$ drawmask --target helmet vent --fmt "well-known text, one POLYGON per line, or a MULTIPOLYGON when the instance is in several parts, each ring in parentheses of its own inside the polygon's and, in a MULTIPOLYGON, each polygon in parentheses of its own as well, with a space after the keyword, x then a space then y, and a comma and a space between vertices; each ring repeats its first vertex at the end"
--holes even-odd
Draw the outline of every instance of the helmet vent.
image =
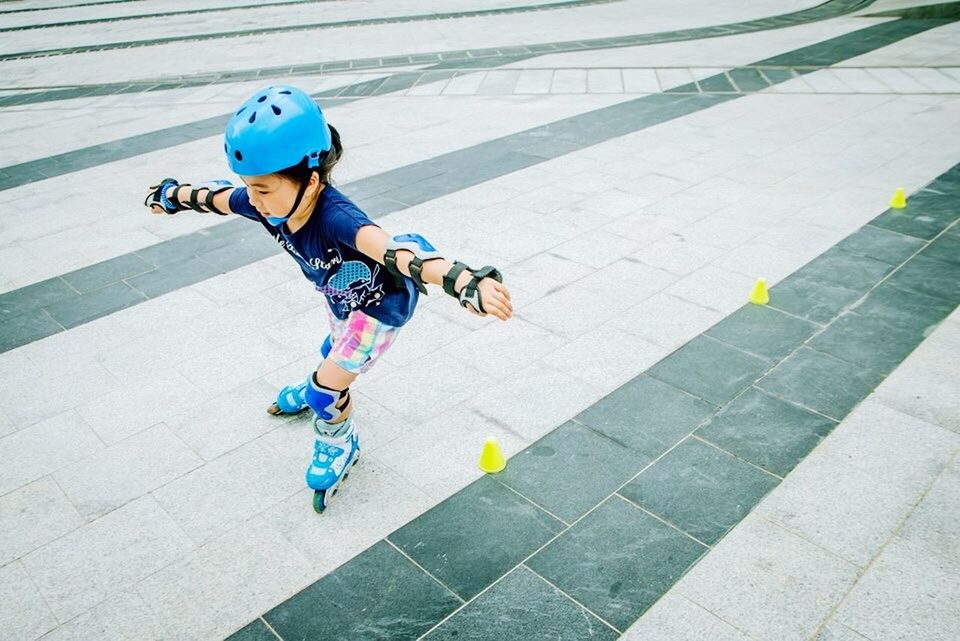
POLYGON ((272 110, 274 114, 279 116, 281 113, 281 109, 275 105, 271 105, 272 110))
POLYGON ((267 96, 265 95, 263 95, 258 98, 257 102, 260 103, 264 102, 267 98, 267 96))
POLYGON ((246 109, 246 106, 244 106, 239 110, 237 111, 235 115, 238 116, 246 109))
POLYGON ((257 113, 255 112, 253 112, 248 121, 251 124, 255 122, 257 113))
POLYGON ((241 162, 243 161, 243 157, 240 151, 238 150, 234 152, 234 155, 237 160, 241 162))
POLYGON ((278 93, 285 95, 291 95, 291 91, 287 90, 282 90, 278 93))

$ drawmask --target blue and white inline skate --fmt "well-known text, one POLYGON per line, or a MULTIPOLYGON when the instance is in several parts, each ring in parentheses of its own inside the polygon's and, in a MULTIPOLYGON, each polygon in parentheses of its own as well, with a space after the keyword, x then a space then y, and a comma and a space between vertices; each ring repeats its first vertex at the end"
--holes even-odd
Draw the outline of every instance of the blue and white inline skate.
MULTIPOLYGON (((280 390, 277 398, 267 410, 270 415, 277 415, 298 414, 308 409, 308 405, 305 399, 305 389, 307 385, 307 381, 306 380, 295 386, 286 386, 280 390)), ((332 347, 332 338, 328 335, 322 345, 320 350, 322 358, 326 358, 332 347)))
POLYGON ((316 416, 314 422, 315 439, 313 459, 306 471, 306 484, 314 490, 313 506, 316 513, 322 513, 338 490, 340 485, 348 476, 351 468, 358 462, 360 453, 359 436, 352 417, 349 417, 332 432, 330 425, 316 416))

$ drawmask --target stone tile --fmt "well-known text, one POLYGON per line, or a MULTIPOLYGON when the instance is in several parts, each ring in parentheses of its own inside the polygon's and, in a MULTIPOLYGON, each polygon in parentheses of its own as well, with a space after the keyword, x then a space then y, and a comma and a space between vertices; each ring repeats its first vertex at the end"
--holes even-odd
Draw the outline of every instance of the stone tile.
POLYGON ((831 623, 826 626, 816 638, 815 641, 869 641, 863 636, 841 624, 837 623, 831 623))
POLYGON ((19 315, 38 310, 42 307, 65 300, 77 298, 78 293, 60 278, 53 278, 22 287, 0 295, 0 316, 5 322, 19 315))
POLYGON ((86 519, 94 519, 178 477, 203 464, 203 460, 189 448, 162 422, 155 426, 62 469, 54 475, 54 479, 64 490, 86 519))
POLYGON ((485 388, 464 402, 467 407, 486 415, 530 440, 540 437, 571 418, 580 410, 601 398, 602 393, 598 388, 578 380, 569 374, 552 369, 540 363, 535 363, 503 379, 498 384, 485 388))
POLYGON ((169 638, 207 639, 224 637, 242 626, 258 613, 266 610, 306 585, 312 579, 307 560, 276 532, 267 527, 240 526, 230 531, 139 582, 137 590, 171 633, 169 638))
POLYGON ((899 288, 911 290, 930 296, 938 297, 957 305, 960 301, 960 264, 953 264, 928 257, 923 252, 909 261, 888 279, 889 284, 899 288))
POLYGON ((355 558, 266 613, 263 617, 282 638, 323 638, 333 628, 341 638, 417 638, 461 605, 462 601, 418 568, 388 543, 381 541, 355 558), (316 607, 318 603, 326 604, 321 610, 316 607))
POLYGON ((620 311, 633 303, 629 298, 616 299, 604 296, 588 288, 575 283, 550 294, 520 309, 515 309, 516 317, 568 339, 574 339, 603 323, 616 317, 620 311))
POLYGON ((836 614, 836 620, 848 627, 861 633, 873 641, 883 641, 907 638, 919 641, 950 639, 960 627, 960 611, 955 607, 960 595, 960 564, 957 560, 936 555, 897 537, 885 548, 884 552, 869 568, 841 605, 836 614), (881 617, 877 616, 878 611, 885 614, 881 617))
POLYGON ((463 599, 472 598, 552 538, 563 527, 561 523, 492 479, 482 478, 393 533, 388 539, 463 599))
POLYGON ((677 234, 673 233, 655 241, 630 256, 646 264, 680 275, 686 275, 697 270, 716 259, 723 254, 723 249, 700 242, 688 240, 677 234))
POLYGON ((906 330, 926 338, 935 326, 954 310, 955 305, 946 300, 899 288, 884 283, 874 289, 851 310, 862 316, 874 318, 901 330, 906 330))
POLYGON ((935 259, 950 263, 956 266, 960 266, 960 235, 956 235, 948 233, 942 235, 936 239, 927 247, 922 251, 922 255, 926 257, 935 259))
POLYGON ((923 338, 919 331, 897 328, 886 323, 881 319, 849 312, 842 315, 808 343, 809 348, 831 355, 858 366, 883 374, 889 373, 908 356, 923 338))
POLYGON ((255 380, 243 384, 215 397, 208 396, 199 404, 167 419, 170 429, 205 460, 212 460, 283 425, 290 417, 277 417, 269 415, 266 410, 277 397, 278 390, 261 380, 255 380))
POLYGON ((609 322, 609 326, 622 330, 668 349, 675 349, 708 328, 723 316, 721 312, 698 305, 678 297, 663 293, 659 293, 628 309, 609 322))
POLYGON ((484 440, 489 437, 497 438, 504 454, 508 458, 530 444, 530 440, 499 419, 491 410, 479 411, 460 404, 403 434, 387 445, 376 450, 377 457, 436 501, 441 500, 460 490, 482 475, 477 465, 484 440))
POLYGON ((625 257, 635 251, 637 245, 636 241, 603 231, 598 231, 591 235, 588 243, 582 237, 578 237, 552 248, 550 253, 596 269, 600 269, 625 257))
MULTIPOLYGON (((465 336, 468 332, 465 327, 451 322, 428 308, 418 309, 412 319, 404 326, 404 330, 400 332, 396 340, 382 357, 385 361, 395 365, 402 366, 409 364, 449 343, 453 342, 465 336)), ((365 373, 364 380, 369 378, 365 373)))
POLYGON ((579 641, 583 639, 616 639, 618 633, 527 568, 521 565, 484 593, 423 638, 428 641, 451 639, 476 641, 513 639, 517 640, 549 638, 559 641, 579 641), (529 608, 530 603, 538 604, 536 608, 529 608))
POLYGON ((257 440, 243 446, 167 484, 152 493, 157 501, 195 543, 202 544, 255 514, 293 495, 304 483, 303 471, 309 461, 309 445, 305 444, 303 466, 268 448, 257 440))
POLYGON ((888 407, 873 395, 851 413, 821 449, 830 455, 885 482, 897 485, 920 496, 960 448, 960 436, 888 407))
MULTIPOLYGON (((258 378, 283 365, 290 362, 300 355, 300 351, 284 345, 261 333, 256 333, 243 338, 231 345, 208 351, 178 364, 175 369, 193 383, 209 394, 220 393, 223 388, 223 381, 230 381, 238 384, 258 378)), ((272 399, 267 402, 268 407, 272 399)))
POLYGON ((146 641, 164 641, 172 637, 161 621, 144 600, 135 590, 131 589, 110 596, 100 604, 75 618, 43 637, 43 641, 75 641, 83 639, 96 640, 110 640, 142 639, 146 641))
MULTIPOLYGON (((392 376, 365 382, 364 393, 390 411, 415 424, 427 421, 464 400, 478 389, 488 386, 494 381, 492 377, 473 367, 472 360, 461 353, 459 359, 452 353, 440 351, 428 355, 406 366, 397 368, 392 376), (409 389, 431 389, 430 393, 411 395, 409 389), (444 381, 444 385, 439 387, 434 384, 439 380, 444 381)), ((508 346, 502 344, 494 333, 488 331, 480 337, 472 339, 471 347, 475 350, 477 359, 484 359, 484 343, 497 351, 492 354, 506 360, 511 359, 508 346)), ((548 336, 543 331, 527 323, 525 329, 530 336, 548 336)), ((515 334, 511 338, 516 341, 519 335, 515 334)), ((541 348, 527 346, 527 348, 536 350, 541 348)), ((459 345, 460 341, 451 344, 451 346, 459 345)))
POLYGON ((267 626, 261 618, 258 618, 228 637, 226 641, 276 641, 277 637, 267 626))
POLYGON ((747 514, 758 501, 778 484, 778 479, 759 470, 712 446, 691 438, 681 443, 620 491, 623 496, 709 545, 719 540, 747 514))
POLYGON ((0 496, 42 477, 63 466, 68 465, 103 448, 103 443, 74 411, 68 411, 13 433, 0 440, 0 496))
POLYGON ((0 593, 4 606, 0 611, 0 629, 5 637, 13 639, 35 639, 57 626, 57 621, 44 599, 37 591, 23 567, 18 561, 0 567, 0 593))
POLYGON ((822 324, 828 324, 841 313, 843 309, 855 302, 863 296, 864 291, 822 281, 813 274, 808 274, 802 269, 770 289, 770 306, 787 312, 793 315, 822 324))
POLYGON ((22 346, 63 331, 63 327, 44 310, 32 310, 9 318, 5 318, 2 333, 0 333, 0 353, 22 346))
POLYGON ((576 416, 575 420, 653 460, 682 440, 715 412, 715 407, 668 384, 644 374, 637 377, 623 385, 576 416))
POLYGON ((752 515, 746 519, 719 544, 677 584, 675 591, 742 631, 753 639, 776 639, 780 641, 806 641, 858 577, 857 569, 814 545, 761 518, 752 515), (785 591, 789 594, 789 607, 784 607, 785 591))
POLYGON ((757 383, 757 387, 772 394, 786 399, 838 420, 842 419, 884 379, 881 374, 846 362, 824 353, 803 347, 776 367, 757 383))
POLYGON ((547 366, 572 376, 604 392, 609 392, 641 373, 658 361, 667 353, 666 349, 611 326, 606 323, 546 356, 542 361, 547 366))
POLYGON ((698 336, 650 369, 648 373, 652 376, 690 393, 715 405, 723 405, 763 375, 771 365, 770 361, 744 352, 728 345, 704 336, 698 336))
POLYGON ((45 546, 23 558, 23 563, 58 619, 64 621, 87 610, 112 594, 152 574, 192 549, 193 545, 151 496, 145 496, 45 546))
POLYGON ((508 468, 493 477, 563 520, 570 524, 601 502, 640 471, 651 459, 627 448, 573 421, 564 424, 513 457, 508 468))
MULTIPOLYGON (((590 268, 577 262, 548 253, 539 255, 512 266, 505 278, 511 293, 514 304, 517 308, 544 296, 555 289, 574 282, 592 272, 590 268)), ((473 320, 472 316, 464 315, 462 309, 452 309, 456 314, 455 320, 473 320)), ((438 308, 437 313, 443 313, 438 308)), ((486 321, 486 325, 493 321, 486 321)))
POLYGON ((83 525, 85 521, 70 502, 55 482, 49 477, 45 477, 19 489, 0 497, 0 567, 83 525))
POLYGON ((815 324, 788 315, 767 306, 748 304, 712 327, 705 333, 709 336, 734 346, 742 350, 777 362, 794 351, 819 329, 815 324))
MULTIPOLYGON (((577 285, 588 289, 606 298, 639 302, 662 290, 676 280, 676 275, 640 263, 628 257, 616 262, 585 277, 578 281, 577 285), (629 296, 624 297, 624 292, 629 292, 629 296)), ((630 305, 623 305, 624 309, 630 305)))
POLYGON ((710 264, 690 274, 665 290, 669 294, 682 298, 704 307, 708 307, 724 313, 729 313, 738 308, 745 302, 755 281, 753 278, 719 268, 710 264))
POLYGON ((109 285, 101 289, 82 295, 75 299, 54 304, 44 308, 49 315, 65 328, 69 329, 147 300, 145 296, 125 283, 121 282, 109 285))
POLYGON ((950 202, 956 196, 948 195, 940 197, 932 197, 922 198, 916 194, 908 195, 908 207, 903 209, 890 209, 872 221, 871 225, 918 238, 928 240, 932 239, 957 218, 950 202))
POLYGON ((138 275, 154 269, 154 265, 132 253, 115 257, 63 275, 62 277, 65 282, 82 294, 94 291, 111 284, 116 283, 126 278, 138 275))
POLYGON ((748 637, 726 622, 680 595, 672 591, 667 593, 636 622, 626 630, 621 638, 622 641, 749 641, 748 637))
POLYGON ((915 417, 960 433, 960 414, 955 400, 960 392, 960 380, 957 376, 956 360, 953 356, 960 347, 960 326, 952 321, 956 314, 947 321, 941 324, 883 383, 877 390, 876 395, 879 400, 888 406, 915 417))
POLYGON ((613 496, 528 561, 529 567, 621 631, 629 626, 666 592, 676 581, 708 549, 640 510, 618 496, 613 496))
POLYGON ((837 244, 838 248, 848 253, 881 261, 896 266, 902 263, 924 246, 923 240, 870 225, 866 225, 837 244))
POLYGON ((731 250, 715 261, 714 266, 733 272, 739 273, 754 279, 761 277, 765 278, 768 285, 773 285, 798 269, 806 260, 805 255, 792 251, 757 242, 751 242, 731 250))
POLYGON ((150 272, 129 278, 125 282, 149 298, 155 298, 161 295, 189 285, 194 284, 221 273, 221 269, 199 258, 188 258, 178 262, 165 264, 150 272))
MULTIPOLYGON (((322 527, 318 526, 320 517, 311 510, 313 494, 311 489, 305 488, 256 517, 254 524, 265 523, 285 537, 307 560, 315 576, 326 574, 386 536, 392 531, 428 510, 435 503, 425 493, 380 460, 376 454, 362 453, 360 461, 337 494, 334 505, 322 515, 322 527)), ((309 441, 305 441, 303 451, 305 459, 309 454, 309 441)))
POLYGON ((781 477, 786 476, 836 425, 835 421, 813 413, 764 393, 751 387, 743 394, 736 398, 709 422, 696 431, 697 436, 738 457, 781 477))
POLYGON ((792 472, 779 488, 764 501, 758 509, 761 514, 797 535, 862 568, 866 566, 893 534, 916 500, 917 493, 891 484, 818 450, 792 472))
POLYGON ((913 544, 950 559, 960 558, 960 495, 960 466, 955 460, 933 484, 930 489, 908 518, 899 532, 899 536, 913 544))

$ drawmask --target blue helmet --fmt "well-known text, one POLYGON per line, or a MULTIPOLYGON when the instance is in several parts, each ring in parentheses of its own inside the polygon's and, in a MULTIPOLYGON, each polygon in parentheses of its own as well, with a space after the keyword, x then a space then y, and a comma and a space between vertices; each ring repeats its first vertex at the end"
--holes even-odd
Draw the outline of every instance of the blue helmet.
POLYGON ((225 150, 231 170, 238 175, 255 176, 270 174, 297 165, 306 158, 310 168, 319 167, 324 155, 331 147, 331 136, 329 128, 320 108, 307 93, 293 86, 269 86, 258 91, 242 105, 228 123, 225 133, 225 150))

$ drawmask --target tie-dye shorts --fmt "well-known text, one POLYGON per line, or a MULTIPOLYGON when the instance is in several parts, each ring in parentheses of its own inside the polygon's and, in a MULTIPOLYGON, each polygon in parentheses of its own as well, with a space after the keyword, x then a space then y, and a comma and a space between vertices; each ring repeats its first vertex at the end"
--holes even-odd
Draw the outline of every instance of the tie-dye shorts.
POLYGON ((344 321, 336 317, 328 305, 323 305, 327 313, 330 325, 332 347, 328 356, 336 364, 348 372, 359 374, 369 370, 377 360, 392 345, 400 328, 388 325, 360 311, 351 312, 344 321))

